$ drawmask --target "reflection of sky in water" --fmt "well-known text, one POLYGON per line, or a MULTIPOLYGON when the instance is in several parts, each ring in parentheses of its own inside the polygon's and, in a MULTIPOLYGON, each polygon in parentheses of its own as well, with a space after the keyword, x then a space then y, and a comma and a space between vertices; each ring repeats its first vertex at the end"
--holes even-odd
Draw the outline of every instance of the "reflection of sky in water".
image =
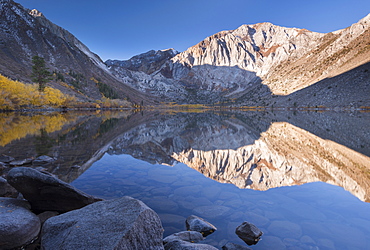
POLYGON ((244 221, 249 221, 259 227, 264 233, 261 241, 252 249, 307 249, 367 249, 370 245, 370 204, 362 202, 342 188, 319 182, 298 186, 275 188, 264 192, 244 189, 240 189, 230 184, 222 184, 207 178, 201 174, 181 163, 172 167, 160 165, 153 165, 144 161, 138 160, 128 155, 111 156, 106 154, 102 159, 96 162, 72 184, 86 193, 109 199, 127 195, 141 200, 158 213, 165 229, 165 236, 172 233, 185 230, 185 220, 187 216, 194 214, 204 218, 216 226, 219 230, 207 237, 205 242, 220 248, 229 241, 240 244, 245 245, 235 234, 235 228, 244 221))

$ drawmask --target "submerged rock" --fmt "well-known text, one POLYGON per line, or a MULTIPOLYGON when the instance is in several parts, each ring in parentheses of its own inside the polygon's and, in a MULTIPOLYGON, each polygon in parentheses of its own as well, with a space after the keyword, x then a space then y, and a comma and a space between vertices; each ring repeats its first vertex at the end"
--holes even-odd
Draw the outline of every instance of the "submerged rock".
POLYGON ((17 167, 10 170, 7 177, 8 183, 18 190, 30 203, 33 210, 41 212, 42 211, 55 211, 62 213, 81 208, 87 205, 101 200, 101 199, 87 194, 60 180, 52 176, 45 173, 42 173, 34 169, 25 167, 17 167))
POLYGON ((178 240, 174 240, 176 241, 171 241, 164 245, 164 249, 167 250, 217 250, 217 248, 207 244, 201 244, 191 243, 186 241, 178 240))
POLYGON ((186 229, 192 231, 196 231, 202 233, 204 237, 205 237, 211 234, 217 230, 217 229, 215 226, 201 218, 197 216, 193 215, 190 215, 186 220, 186 229))
POLYGON ((163 243, 166 244, 169 242, 179 240, 185 241, 193 243, 197 243, 203 240, 205 240, 204 239, 203 235, 199 232, 193 231, 184 231, 176 233, 170 235, 163 239, 163 243))
POLYGON ((239 226, 237 227, 235 232, 238 236, 240 238, 247 244, 249 245, 253 245, 257 244, 260 239, 260 238, 262 235, 263 234, 261 230, 259 229, 254 225, 248 222, 244 222, 239 226))
POLYGON ((230 243, 228 243, 222 247, 222 250, 252 250, 251 248, 237 244, 229 242, 230 243))
POLYGON ((126 196, 118 199, 97 202, 80 209, 65 213, 61 215, 50 218, 45 222, 42 230, 41 245, 41 249, 155 249, 163 249, 163 230, 160 219, 156 213, 142 202, 133 198, 126 196))
POLYGON ((41 224, 39 218, 29 210, 30 205, 27 201, 23 200, 2 197, 0 200, 0 249, 9 249, 19 247, 29 243, 38 236, 40 230, 41 224))

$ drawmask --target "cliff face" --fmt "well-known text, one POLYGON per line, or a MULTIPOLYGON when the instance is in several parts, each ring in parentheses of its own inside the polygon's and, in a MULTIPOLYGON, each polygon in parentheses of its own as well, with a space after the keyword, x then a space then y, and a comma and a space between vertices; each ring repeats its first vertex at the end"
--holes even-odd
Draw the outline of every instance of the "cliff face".
POLYGON ((253 25, 244 25, 235 30, 221 32, 207 38, 198 44, 190 48, 186 51, 173 58, 173 62, 179 62, 183 64, 192 66, 201 65, 227 66, 230 67, 237 66, 242 69, 254 72, 259 76, 265 75, 275 65, 289 58, 297 58, 303 55, 311 48, 317 45, 320 38, 325 35, 306 30, 291 28, 280 27, 269 23, 260 23, 253 25))

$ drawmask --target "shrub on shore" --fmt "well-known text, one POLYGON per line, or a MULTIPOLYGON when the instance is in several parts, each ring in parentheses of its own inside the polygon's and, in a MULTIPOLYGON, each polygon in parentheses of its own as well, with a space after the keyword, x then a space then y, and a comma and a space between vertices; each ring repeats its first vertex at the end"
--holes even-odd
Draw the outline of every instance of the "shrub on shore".
POLYGON ((50 107, 52 108, 65 106, 69 103, 73 102, 75 98, 71 96, 64 94, 59 90, 51 87, 45 87, 44 91, 40 92, 37 84, 26 84, 16 81, 14 81, 1 75, 0 76, 0 110, 14 110, 26 108, 36 108, 43 107, 47 108, 50 107))
POLYGON ((4 76, 0 75, 0 110, 5 110, 36 109, 60 108, 64 107, 69 108, 85 109, 118 108, 130 108, 132 104, 128 101, 119 99, 110 99, 103 96, 102 100, 98 100, 91 102, 85 102, 77 101, 75 97, 63 93, 59 90, 48 86, 45 87, 43 91, 39 91, 39 86, 36 84, 27 84, 17 81, 12 80, 4 76))

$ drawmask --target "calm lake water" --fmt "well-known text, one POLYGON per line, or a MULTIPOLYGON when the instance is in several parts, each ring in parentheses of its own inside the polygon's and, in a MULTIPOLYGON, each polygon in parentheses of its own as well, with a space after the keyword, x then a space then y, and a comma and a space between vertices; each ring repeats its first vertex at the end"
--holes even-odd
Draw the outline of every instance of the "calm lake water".
POLYGON ((158 213, 163 223, 165 236, 185 229, 185 218, 192 214, 200 216, 215 225, 219 229, 207 238, 204 242, 220 248, 229 241, 245 245, 235 234, 235 228, 244 221, 252 222, 263 231, 262 240, 252 249, 370 249, 370 141, 370 113, 352 112, 277 112, 211 112, 191 113, 169 112, 146 112, 134 114, 127 112, 79 112, 36 114, 0 114, 0 153, 20 159, 45 155, 55 157, 55 163, 43 168, 87 193, 107 199, 111 199, 127 195, 141 200, 158 213))

